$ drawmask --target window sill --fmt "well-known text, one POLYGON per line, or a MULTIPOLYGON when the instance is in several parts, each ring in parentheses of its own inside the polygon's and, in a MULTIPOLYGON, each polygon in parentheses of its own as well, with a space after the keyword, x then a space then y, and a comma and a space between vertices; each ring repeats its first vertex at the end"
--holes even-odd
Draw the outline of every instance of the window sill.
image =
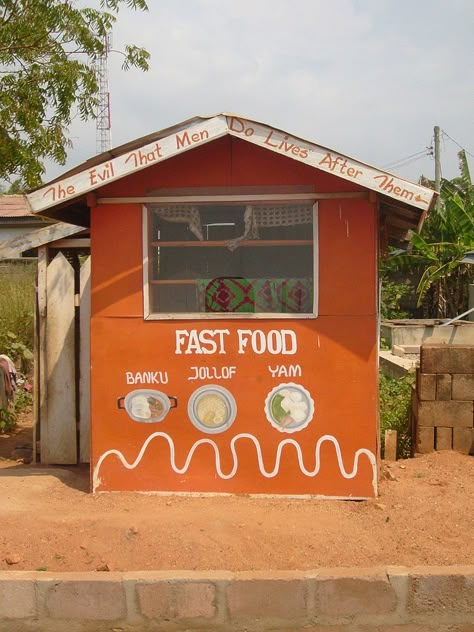
POLYGON ((194 313, 172 313, 154 314, 145 315, 145 320, 228 320, 226 319, 235 320, 302 320, 315 319, 319 316, 315 313, 240 313, 228 312, 210 313, 196 312, 194 313))

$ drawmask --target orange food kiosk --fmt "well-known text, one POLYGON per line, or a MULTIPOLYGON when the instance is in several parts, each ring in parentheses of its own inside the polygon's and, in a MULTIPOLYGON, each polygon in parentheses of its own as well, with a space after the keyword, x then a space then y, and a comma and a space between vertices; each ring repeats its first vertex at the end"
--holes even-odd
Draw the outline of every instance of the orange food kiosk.
POLYGON ((377 494, 378 425, 377 304, 377 263, 379 243, 384 227, 381 206, 405 209, 417 218, 430 208, 433 192, 322 147, 245 118, 224 114, 209 118, 197 118, 100 156, 29 196, 35 213, 54 209, 87 208, 90 219, 92 264, 91 309, 91 478, 93 491, 131 490, 149 492, 221 493, 368 498, 377 494))

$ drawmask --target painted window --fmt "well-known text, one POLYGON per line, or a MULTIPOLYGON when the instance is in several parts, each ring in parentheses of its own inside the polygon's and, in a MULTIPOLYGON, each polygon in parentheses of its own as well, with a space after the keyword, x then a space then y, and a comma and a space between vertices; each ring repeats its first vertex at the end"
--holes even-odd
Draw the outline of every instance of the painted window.
POLYGON ((248 202, 240 201, 149 204, 145 210, 146 225, 145 282, 145 317, 155 318, 204 316, 208 317, 293 317, 315 317, 315 277, 317 210, 311 201, 274 202, 248 202))

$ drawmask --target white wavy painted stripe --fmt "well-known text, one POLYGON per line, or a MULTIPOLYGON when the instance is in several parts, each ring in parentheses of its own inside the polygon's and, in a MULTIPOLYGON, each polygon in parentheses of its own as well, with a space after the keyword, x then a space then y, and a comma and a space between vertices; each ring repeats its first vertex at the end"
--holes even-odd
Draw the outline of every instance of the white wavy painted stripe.
POLYGON ((253 442, 256 449, 259 469, 262 475, 267 478, 274 478, 279 472, 282 450, 287 445, 291 445, 295 448, 301 472, 308 477, 315 477, 319 473, 321 465, 320 451, 322 443, 327 442, 333 443, 335 449, 340 472, 345 479, 352 479, 357 475, 359 459, 363 454, 367 457, 372 468, 373 474, 372 483, 376 494, 376 486, 377 476, 375 455, 367 449, 363 448, 356 450, 352 470, 346 470, 344 464, 339 444, 335 436, 327 435, 320 437, 315 446, 315 470, 308 470, 305 466, 300 445, 294 439, 288 438, 281 441, 277 447, 274 469, 267 471, 264 464, 260 443, 256 437, 247 433, 242 433, 233 437, 230 443, 230 447, 233 458, 233 466, 230 472, 226 474, 221 469, 220 453, 217 444, 209 438, 203 438, 194 443, 190 450, 182 468, 178 467, 176 463, 174 443, 172 437, 163 432, 154 432, 146 439, 135 460, 130 463, 126 460, 122 452, 116 449, 109 450, 100 456, 93 473, 93 491, 95 492, 102 482, 99 476, 100 468, 105 459, 111 455, 116 455, 126 469, 133 469, 137 467, 149 445, 155 438, 162 437, 167 441, 170 451, 170 465, 176 474, 183 474, 188 470, 195 451, 201 445, 209 444, 214 450, 216 471, 220 478, 226 480, 233 478, 237 471, 239 462, 235 446, 236 442, 242 439, 247 439, 253 442))

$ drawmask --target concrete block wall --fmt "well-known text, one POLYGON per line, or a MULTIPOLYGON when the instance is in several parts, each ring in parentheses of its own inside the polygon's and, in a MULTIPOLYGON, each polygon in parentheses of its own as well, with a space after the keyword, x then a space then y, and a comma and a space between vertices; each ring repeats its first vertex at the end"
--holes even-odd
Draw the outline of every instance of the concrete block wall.
POLYGON ((0 572, 0 632, 6 632, 102 632, 189 632, 197 630, 212 632, 415 632, 472 632, 474 623, 474 566, 457 567, 389 567, 365 569, 322 569, 304 572, 197 572, 53 573, 12 571, 0 572))
POLYGON ((419 453, 427 453, 437 450, 451 449, 468 454, 474 449, 474 345, 440 345, 422 345, 420 357, 420 367, 417 371, 416 385, 412 393, 412 409, 413 431, 415 442, 415 451, 419 453))

